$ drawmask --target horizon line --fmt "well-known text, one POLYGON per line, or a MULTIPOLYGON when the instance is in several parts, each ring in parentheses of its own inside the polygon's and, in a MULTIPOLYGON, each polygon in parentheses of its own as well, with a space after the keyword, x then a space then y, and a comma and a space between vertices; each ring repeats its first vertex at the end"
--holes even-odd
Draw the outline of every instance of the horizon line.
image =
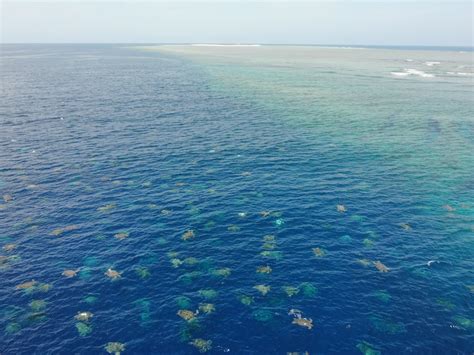
POLYGON ((430 44, 361 44, 321 43, 273 43, 251 42, 0 42, 0 45, 16 45, 20 44, 37 45, 42 45, 46 44, 53 45, 57 44, 59 45, 63 44, 74 45, 86 45, 84 44, 93 45, 113 45, 134 44, 141 45, 145 44, 152 45, 229 45, 258 46, 256 45, 265 46, 327 46, 350 47, 411 47, 442 48, 470 48, 474 49, 474 45, 456 44, 452 45, 430 44))

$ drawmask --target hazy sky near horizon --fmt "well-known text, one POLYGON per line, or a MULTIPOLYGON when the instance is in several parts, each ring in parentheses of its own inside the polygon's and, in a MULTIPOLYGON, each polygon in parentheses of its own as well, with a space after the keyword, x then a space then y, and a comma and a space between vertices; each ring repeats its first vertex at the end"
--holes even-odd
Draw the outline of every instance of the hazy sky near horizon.
POLYGON ((168 1, 131 1, 99 0, 94 1, 56 0, 45 2, 37 0, 1 0, 1 38, 3 43, 54 43, 58 42, 77 43, 280 43, 307 44, 346 44, 472 46, 473 38, 473 5, 471 1, 389 0, 368 1, 350 0, 302 1, 265 0, 261 1, 233 1, 229 0, 211 1, 188 0, 168 1))

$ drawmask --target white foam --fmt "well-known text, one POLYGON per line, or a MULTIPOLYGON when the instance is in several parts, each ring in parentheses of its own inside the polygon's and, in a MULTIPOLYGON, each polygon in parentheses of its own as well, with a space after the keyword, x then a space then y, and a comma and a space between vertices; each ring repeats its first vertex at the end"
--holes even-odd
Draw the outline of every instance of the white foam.
POLYGON ((392 75, 396 76, 400 76, 402 77, 410 75, 409 73, 403 72, 391 72, 392 75))
POLYGON ((209 44, 204 43, 200 44, 191 44, 191 46, 208 47, 259 47, 262 45, 258 44, 209 44))
POLYGON ((404 69, 404 71, 402 72, 391 72, 392 75, 396 76, 400 76, 404 77, 409 76, 417 76, 425 78, 432 78, 436 76, 416 69, 404 69))
POLYGON ((441 64, 440 62, 434 61, 427 61, 429 62, 425 62, 425 65, 429 66, 433 66, 441 64))
POLYGON ((447 72, 448 75, 452 75, 465 76, 474 76, 474 73, 470 72, 472 73, 464 72, 447 72))
POLYGON ((406 62, 412 62, 415 60, 411 59, 406 59, 406 62))

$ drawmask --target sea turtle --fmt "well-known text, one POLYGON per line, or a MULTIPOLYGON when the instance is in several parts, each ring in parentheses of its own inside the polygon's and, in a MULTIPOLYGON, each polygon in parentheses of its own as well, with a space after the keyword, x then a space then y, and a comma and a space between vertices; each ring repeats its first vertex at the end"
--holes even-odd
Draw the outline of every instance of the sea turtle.
POLYGON ((275 240, 275 236, 273 235, 266 235, 263 237, 263 241, 266 242, 274 242, 275 240))
POLYGON ((199 338, 197 338, 192 341, 188 344, 192 345, 197 348, 199 352, 203 353, 208 351, 212 349, 212 341, 210 340, 206 340, 199 338))
POLYGON ((407 223, 400 223, 399 226, 403 229, 407 231, 411 230, 413 228, 407 223))
POLYGON ((64 231, 62 228, 57 228, 53 230, 50 234, 50 235, 57 236, 61 235, 64 231))
POLYGON ((427 262, 427 266, 430 267, 434 264, 439 264, 441 263, 437 260, 430 260, 427 262))
POLYGON ((121 278, 121 273, 117 271, 112 269, 113 268, 109 268, 104 274, 111 279, 114 280, 121 278))
POLYGON ((261 252, 260 255, 266 258, 272 258, 278 260, 282 258, 282 253, 279 251, 273 251, 265 250, 261 252))
POLYGON ((275 247, 277 246, 275 241, 272 241, 268 242, 264 242, 264 244, 262 246, 263 249, 270 250, 277 248, 275 247))
POLYGON ((193 230, 189 230, 187 231, 182 235, 182 239, 184 240, 188 240, 193 239, 195 238, 195 234, 193 230))
POLYGON ((272 272, 272 268, 271 267, 267 265, 268 266, 261 266, 257 267, 257 273, 264 273, 268 274, 272 272))
POLYGON ((456 209, 448 204, 444 205, 443 208, 449 212, 454 212, 455 210, 456 209))
POLYGON ((340 204, 339 203, 336 207, 337 211, 341 213, 343 213, 347 211, 347 209, 344 205, 340 204))
POLYGON ((170 261, 171 263, 174 268, 178 268, 179 266, 183 264, 183 261, 177 258, 172 258, 170 261))
POLYGON ((118 232, 120 233, 116 233, 114 236, 116 239, 121 240, 126 239, 129 235, 129 233, 127 232, 118 232))
POLYGON ((83 322, 87 322, 93 317, 93 313, 89 312, 90 311, 86 311, 84 312, 78 312, 76 316, 74 318, 79 321, 83 322))
POLYGON ((119 342, 110 342, 106 344, 105 349, 109 354, 120 355, 121 352, 125 351, 125 345, 119 342))
POLYGON ((14 250, 14 248, 15 250, 17 246, 16 244, 10 243, 11 244, 7 244, 2 247, 3 250, 7 252, 10 252, 14 250))
POLYGON ((384 273, 389 271, 390 269, 385 265, 379 261, 377 261, 373 262, 374 266, 378 269, 377 270, 384 273))
POLYGON ((261 284, 253 287, 253 288, 257 290, 263 295, 265 295, 270 291, 271 287, 266 285, 261 284))
POLYGON ((62 274, 64 276, 68 278, 71 278, 77 276, 77 274, 80 270, 80 268, 76 269, 68 269, 63 271, 62 274))
POLYGON ((199 306, 199 310, 203 312, 204 313, 209 314, 214 312, 215 310, 215 305, 211 303, 201 303, 199 306))
POLYGON ((67 225, 69 226, 65 226, 63 229, 63 231, 72 231, 77 229, 80 227, 77 225, 67 225))
POLYGON ((226 277, 230 276, 231 272, 231 269, 226 267, 224 268, 217 269, 212 271, 212 274, 215 276, 226 277))
POLYGON ((48 292, 53 286, 51 284, 45 283, 39 283, 37 287, 38 291, 43 292, 48 292))
POLYGON ((29 281, 19 284, 15 286, 15 289, 20 290, 25 290, 33 288, 37 283, 38 282, 33 279, 30 281, 29 281))
POLYGON ((291 315, 297 318, 301 318, 302 316, 302 311, 297 309, 290 309, 290 312, 289 310, 288 315, 291 315))
POLYGON ((231 232, 236 232, 240 231, 240 227, 236 225, 231 225, 226 229, 231 232))
POLYGON ((241 303, 247 306, 249 306, 254 302, 254 298, 250 296, 246 295, 241 295, 238 297, 241 303))
POLYGON ((110 204, 108 204, 104 206, 102 206, 96 209, 100 212, 106 212, 111 210, 115 208, 116 208, 116 204, 112 203, 110 204))
POLYGON ((266 218, 266 217, 270 216, 271 212, 272 211, 261 211, 260 214, 262 217, 266 218))
POLYGON ((295 318, 293 319, 292 324, 295 324, 304 327, 308 328, 310 331, 313 327, 313 323, 312 319, 295 317, 297 318, 295 318))
POLYGON ((8 194, 4 194, 6 195, 3 195, 3 198, 4 202, 8 203, 12 201, 13 199, 12 195, 8 194))
POLYGON ((326 253, 324 249, 317 247, 318 248, 313 248, 312 250, 315 256, 320 257, 326 256, 325 255, 326 253))
POLYGON ((184 259, 183 258, 183 263, 187 265, 197 265, 195 264, 199 263, 199 259, 194 257, 195 256, 190 256, 188 257, 184 259))
POLYGON ((198 311, 194 312, 193 312, 189 310, 182 309, 178 311, 177 314, 179 316, 183 319, 189 322, 190 321, 192 321, 198 315, 198 311))
POLYGON ((288 297, 291 297, 298 294, 299 292, 299 288, 290 286, 285 286, 282 288, 285 293, 286 293, 288 297))
POLYGON ((78 226, 76 225, 71 225, 61 228, 57 228, 53 230, 50 234, 54 236, 58 236, 65 232, 70 231, 72 231, 78 229, 78 226))
POLYGON ((356 262, 361 265, 365 267, 369 266, 370 264, 370 260, 364 258, 362 259, 356 259, 356 262))
POLYGON ((366 238, 364 240, 363 238, 363 243, 365 247, 370 248, 374 245, 374 241, 370 239, 366 238))
POLYGON ((9 259, 9 257, 1 255, 0 256, 0 266, 6 266, 9 259))

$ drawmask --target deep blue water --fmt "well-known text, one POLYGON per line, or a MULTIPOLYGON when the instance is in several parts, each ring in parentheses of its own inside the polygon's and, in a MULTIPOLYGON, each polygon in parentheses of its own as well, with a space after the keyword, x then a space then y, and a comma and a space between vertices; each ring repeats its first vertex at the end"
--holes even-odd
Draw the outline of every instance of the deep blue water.
POLYGON ((193 354, 199 351, 188 343, 197 338, 213 341, 210 353, 273 354, 307 351, 311 354, 358 354, 364 341, 385 354, 471 354, 474 350, 473 268, 474 204, 474 134, 472 80, 424 82, 362 76, 354 70, 339 76, 316 68, 286 72, 282 69, 255 69, 213 59, 205 62, 172 53, 144 51, 117 45, 12 45, 2 46, 0 126, 0 195, 4 196, 0 211, 0 242, 4 247, 0 269, 0 354, 106 353, 103 346, 109 342, 125 343, 125 354, 193 354), (202 311, 189 323, 176 315, 179 309, 197 310, 202 303, 212 303, 216 310, 208 315, 202 311), (289 309, 297 308, 315 324, 312 330, 292 324, 289 309), (74 317, 81 310, 95 315, 85 324, 90 333, 80 336, 74 317), (103 274, 110 268, 121 272, 121 279, 113 281, 103 274), (386 273, 379 272, 372 263, 379 260, 391 269, 386 273), (34 287, 22 291, 15 286, 34 279, 34 287), (80 269, 75 277, 67 278, 61 274, 66 269, 80 269), (258 284, 272 287, 265 296, 253 287, 258 284), (259 266, 271 266, 271 274, 256 273, 259 266), (195 238, 182 240, 185 231, 194 230, 195 238), (306 96, 320 86, 331 91, 306 96), (284 81, 300 87, 303 91, 289 90, 284 81), (121 240, 113 236, 122 231, 129 235, 121 240), (337 212, 337 204, 345 205, 347 213, 337 212), (274 242, 264 244, 266 235, 274 235, 274 242), (36 311, 32 301, 45 300, 36 311), (316 256, 312 248, 321 248, 324 255, 316 256), (359 94, 376 101, 361 102, 359 94), (226 79, 243 84, 226 86, 226 79))

